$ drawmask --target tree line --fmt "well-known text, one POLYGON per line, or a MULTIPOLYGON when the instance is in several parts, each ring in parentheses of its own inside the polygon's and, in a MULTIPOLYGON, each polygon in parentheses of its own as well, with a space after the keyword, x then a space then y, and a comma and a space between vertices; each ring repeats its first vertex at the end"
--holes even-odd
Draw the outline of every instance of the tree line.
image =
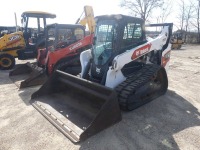
POLYGON ((145 22, 152 23, 150 22, 164 23, 167 19, 169 16, 174 17, 176 21, 173 22, 177 29, 177 30, 183 34, 183 39, 185 42, 194 43, 200 43, 200 0, 175 0, 177 1, 169 0, 121 0, 120 6, 123 8, 128 9, 131 14, 131 15, 142 18, 145 22), (173 9, 173 5, 176 5, 176 9, 173 9))

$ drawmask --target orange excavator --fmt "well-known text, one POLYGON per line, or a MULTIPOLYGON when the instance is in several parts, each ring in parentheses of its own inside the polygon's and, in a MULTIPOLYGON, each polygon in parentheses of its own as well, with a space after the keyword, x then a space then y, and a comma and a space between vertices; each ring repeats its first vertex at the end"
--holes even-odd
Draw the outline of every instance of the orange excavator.
POLYGON ((45 40, 45 48, 39 49, 38 48, 37 63, 29 63, 22 65, 11 71, 9 75, 11 79, 15 82, 18 87, 21 88, 43 84, 46 80, 54 71, 58 69, 71 74, 76 75, 81 72, 81 67, 79 57, 81 52, 91 47, 93 39, 93 34, 95 27, 95 23, 93 10, 91 6, 84 6, 84 12, 85 16, 83 18, 82 16, 77 20, 76 24, 51 24, 46 27, 45 40), (89 35, 86 35, 85 29, 88 24, 89 31, 89 35))

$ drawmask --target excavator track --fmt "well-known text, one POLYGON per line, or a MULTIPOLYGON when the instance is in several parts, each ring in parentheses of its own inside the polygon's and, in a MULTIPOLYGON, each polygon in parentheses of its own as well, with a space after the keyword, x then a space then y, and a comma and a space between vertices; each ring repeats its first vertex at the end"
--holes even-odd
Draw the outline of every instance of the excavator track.
POLYGON ((145 104, 162 95, 167 91, 168 84, 167 75, 165 69, 162 67, 157 65, 147 64, 141 69, 135 73, 128 76, 126 80, 116 87, 115 90, 118 94, 118 98, 120 107, 122 110, 129 111, 137 108, 145 104))

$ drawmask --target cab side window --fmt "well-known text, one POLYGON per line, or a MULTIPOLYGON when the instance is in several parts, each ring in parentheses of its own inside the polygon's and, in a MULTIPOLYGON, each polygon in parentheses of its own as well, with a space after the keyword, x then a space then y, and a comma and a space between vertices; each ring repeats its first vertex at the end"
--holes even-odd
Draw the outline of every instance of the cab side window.
POLYGON ((127 23, 124 28, 124 31, 122 44, 122 48, 129 47, 135 47, 133 46, 137 44, 137 43, 142 41, 142 25, 138 23, 127 23))

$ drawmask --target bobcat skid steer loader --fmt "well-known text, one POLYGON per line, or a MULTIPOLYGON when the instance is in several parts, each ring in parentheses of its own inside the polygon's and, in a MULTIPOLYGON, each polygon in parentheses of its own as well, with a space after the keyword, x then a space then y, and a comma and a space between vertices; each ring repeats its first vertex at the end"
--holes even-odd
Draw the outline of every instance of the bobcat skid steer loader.
POLYGON ((148 26, 152 27, 156 26, 162 28, 161 33, 155 38, 147 38, 145 34, 145 28, 143 19, 121 15, 105 15, 96 17, 96 28, 95 30, 92 49, 87 50, 81 53, 80 58, 82 69, 80 78, 71 75, 61 71, 57 70, 38 91, 33 94, 30 103, 56 127, 65 135, 74 142, 78 142, 83 140, 120 121, 121 117, 120 108, 126 111, 130 111, 139 107, 162 95, 167 91, 168 85, 167 73, 165 69, 168 65, 171 47, 170 40, 173 24, 169 23, 161 24, 153 24, 148 26))

